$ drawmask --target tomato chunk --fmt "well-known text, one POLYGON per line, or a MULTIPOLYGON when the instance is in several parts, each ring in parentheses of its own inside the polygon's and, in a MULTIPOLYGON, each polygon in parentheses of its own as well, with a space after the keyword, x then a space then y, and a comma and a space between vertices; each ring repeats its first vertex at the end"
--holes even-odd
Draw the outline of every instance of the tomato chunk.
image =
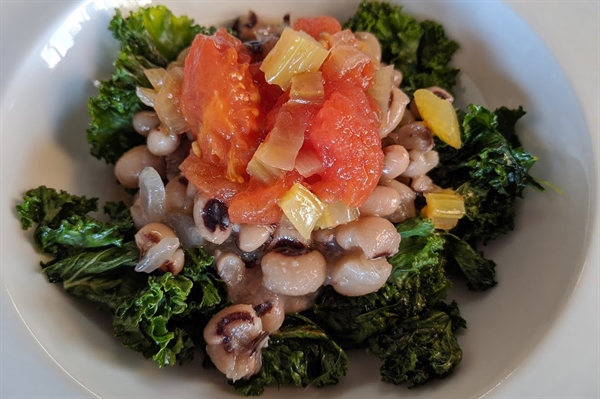
POLYGON ((239 193, 234 197, 228 211, 231 223, 244 223, 265 225, 278 223, 283 213, 277 203, 294 184, 296 182, 300 180, 300 176, 294 172, 288 172, 284 177, 273 184, 264 184, 255 179, 251 179, 249 186, 245 191, 239 193))
POLYGON ((337 91, 333 92, 315 117, 307 133, 308 141, 325 168, 319 174, 321 180, 312 184, 312 191, 325 201, 331 203, 341 199, 349 206, 361 206, 377 184, 382 172, 383 154, 378 129, 379 120, 370 98, 360 89, 346 84, 337 91))
POLYGON ((261 126, 264 116, 262 111, 260 94, 249 68, 250 57, 241 42, 221 28, 213 36, 197 35, 185 63, 181 102, 182 111, 198 143, 199 157, 206 163, 214 165, 215 169, 224 170, 223 177, 232 182, 242 183, 248 178, 245 169, 261 138, 261 126))
POLYGON ((243 190, 248 186, 248 182, 241 183, 229 180, 226 176, 226 169, 218 167, 191 153, 180 166, 180 169, 188 180, 200 191, 210 198, 216 198, 229 205, 235 194, 243 190))
POLYGON ((334 34, 341 31, 341 26, 338 20, 330 16, 317 16, 315 17, 301 17, 297 19, 293 26, 294 30, 300 31, 300 30, 305 32, 317 40, 319 40, 320 34, 323 33, 334 34))

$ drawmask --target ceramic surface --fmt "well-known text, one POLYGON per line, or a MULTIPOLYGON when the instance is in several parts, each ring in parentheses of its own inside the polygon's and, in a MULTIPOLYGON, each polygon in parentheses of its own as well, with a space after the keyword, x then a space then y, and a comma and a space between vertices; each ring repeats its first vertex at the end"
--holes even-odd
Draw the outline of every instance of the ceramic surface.
MULTIPOLYGON (((484 248, 487 256, 497 261, 498 286, 483 294, 459 289, 451 291, 469 325, 459 338, 465 358, 452 377, 411 390, 380 383, 377 360, 353 354, 349 374, 338 386, 321 390, 270 389, 264 397, 468 397, 598 397, 598 279, 599 257, 597 198, 598 174, 598 2, 505 3, 494 1, 466 2, 441 1, 437 2, 406 2, 406 11, 420 18, 431 18, 442 22, 450 36, 462 44, 455 63, 462 71, 459 92, 463 102, 480 102, 490 107, 523 105, 529 114, 518 124, 525 147, 541 159, 531 173, 558 186, 564 193, 526 191, 527 200, 520 204, 516 231, 484 248)), ((2 2, 1 207, 1 268, 2 319, 0 390, 1 397, 237 397, 219 373, 203 371, 198 362, 188 367, 159 370, 136 353, 126 350, 113 338, 108 317, 67 296, 56 286, 48 284, 38 268, 39 257, 31 248, 29 234, 22 233, 12 209, 25 190, 42 184, 112 200, 121 195, 113 180, 111 168, 90 157, 84 134, 88 120, 86 101, 95 91, 92 80, 108 76, 117 46, 106 29, 114 6, 131 7, 148 2, 98 0, 81 2, 2 2)), ((175 13, 186 13, 202 24, 224 24, 249 8, 269 16, 329 14, 344 20, 354 12, 356 1, 294 2, 290 1, 166 2, 175 13)))

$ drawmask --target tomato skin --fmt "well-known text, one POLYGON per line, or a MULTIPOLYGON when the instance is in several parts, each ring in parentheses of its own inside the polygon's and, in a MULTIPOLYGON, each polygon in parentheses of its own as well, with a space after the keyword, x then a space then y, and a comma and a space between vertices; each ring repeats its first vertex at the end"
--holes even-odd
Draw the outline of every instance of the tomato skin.
POLYGON ((292 28, 297 31, 303 31, 305 32, 317 40, 319 40, 321 33, 335 34, 341 31, 341 26, 338 20, 330 16, 318 16, 314 17, 301 17, 297 19, 292 28))
POLYGON ((302 179, 295 171, 285 173, 284 177, 273 184, 267 185, 262 183, 255 179, 251 179, 249 186, 246 190, 235 195, 228 210, 229 218, 232 223, 244 223, 265 225, 278 223, 283 213, 277 203, 294 184, 302 179))
POLYGON ((226 169, 217 167, 213 164, 204 160, 191 153, 180 166, 180 169, 188 180, 192 184, 201 192, 210 198, 215 198, 220 200, 228 206, 231 202, 232 198, 239 192, 243 191, 248 185, 248 181, 241 183, 229 180, 226 175, 226 169))
POLYGON ((325 91, 330 93, 337 90, 342 85, 346 85, 349 83, 353 86, 366 90, 374 83, 375 69, 370 57, 351 45, 339 45, 332 49, 328 58, 324 63, 322 67, 322 71, 325 82, 325 91))
POLYGON ((322 200, 331 203, 341 199, 350 206, 359 206, 363 204, 377 184, 381 175, 383 164, 383 153, 378 129, 379 119, 372 102, 366 93, 359 88, 346 83, 331 94, 315 117, 307 133, 307 139, 324 166, 324 170, 319 173, 321 180, 313 183, 310 188, 322 200))
POLYGON ((181 98, 182 111, 191 128, 192 133, 196 136, 201 159, 217 168, 225 170, 224 176, 230 181, 241 183, 248 178, 245 169, 261 138, 264 115, 261 108, 261 97, 250 71, 250 57, 241 42, 221 28, 213 36, 197 35, 192 45, 184 67, 184 79, 181 98))

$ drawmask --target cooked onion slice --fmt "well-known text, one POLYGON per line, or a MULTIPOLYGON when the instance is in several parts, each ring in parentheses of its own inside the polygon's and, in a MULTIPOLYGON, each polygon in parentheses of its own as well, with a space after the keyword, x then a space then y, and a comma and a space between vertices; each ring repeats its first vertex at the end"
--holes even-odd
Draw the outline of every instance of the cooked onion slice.
POLYGON ((142 87, 136 87, 136 94, 137 96, 144 105, 151 107, 153 108, 157 93, 155 90, 142 87))
POLYGON ((316 174, 324 169, 322 164, 312 149, 305 147, 300 149, 296 158, 294 167, 299 174, 305 178, 307 178, 316 174))
POLYGON ((162 86, 154 100, 154 108, 161 122, 166 128, 168 132, 175 135, 185 133, 190 129, 188 124, 181 112, 180 107, 180 96, 183 79, 184 77, 183 68, 179 67, 175 67, 168 70, 165 74, 162 86))
POLYGON ((151 68, 153 69, 148 69, 144 70, 144 73, 150 82, 152 86, 155 90, 158 90, 162 87, 166 71, 164 68, 151 68))
POLYGON ((163 238, 155 245, 149 249, 136 266, 135 269, 138 272, 143 272, 150 273, 159 268, 166 262, 168 262, 173 256, 175 252, 179 247, 180 243, 178 238, 163 238))
POLYGON ((147 223, 154 222, 162 222, 166 211, 166 191, 162 179, 156 170, 151 167, 146 167, 140 174, 139 178, 140 184, 140 204, 147 223))

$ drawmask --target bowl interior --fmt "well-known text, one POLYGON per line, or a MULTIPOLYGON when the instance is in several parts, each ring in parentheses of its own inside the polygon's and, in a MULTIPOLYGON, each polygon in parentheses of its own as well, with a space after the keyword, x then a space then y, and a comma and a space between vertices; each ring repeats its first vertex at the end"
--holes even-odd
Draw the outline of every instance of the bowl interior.
MULTIPOLYGON (((405 9, 414 16, 441 21, 450 37, 462 44, 454 64, 462 70, 458 91, 461 103, 478 102, 490 107, 522 105, 528 113, 517 126, 525 148, 540 158, 531 174, 560 188, 563 193, 526 191, 526 200, 519 204, 516 231, 483 248, 486 255, 496 261, 499 285, 484 293, 472 293, 458 286, 450 295, 458 301, 469 328, 458 336, 464 351, 463 362, 451 377, 410 391, 411 397, 462 397, 483 395, 510 374, 528 354, 555 320, 582 270, 589 244, 589 221, 596 210, 596 179, 591 141, 582 111, 560 66, 540 40, 506 5, 498 2, 408 2, 405 9)), ((38 269, 39 257, 30 246, 30 235, 22 233, 11 209, 26 190, 42 184, 108 200, 123 197, 112 176, 112 168, 91 157, 84 137, 88 121, 87 100, 95 91, 92 80, 108 77, 117 47, 106 28, 113 11, 102 2, 76 3, 38 43, 7 87, 2 104, 2 191, 9 196, 1 211, 3 244, 12 251, 2 252, 2 265, 19 264, 3 270, 3 280, 25 322, 42 345, 67 372, 94 393, 102 397, 237 396, 218 372, 202 370, 199 360, 186 367, 157 370, 153 363, 126 349, 113 338, 109 318, 63 293, 58 286, 49 285, 38 269)), ((168 2, 175 14, 187 14, 201 24, 223 25, 250 9, 266 16, 330 14, 344 21, 356 10, 357 1, 315 1, 310 3, 298 1, 255 1, 215 2, 168 2)), ((380 383, 377 360, 361 354, 351 354, 350 374, 335 387, 308 391, 285 388, 268 390, 265 396, 390 397, 409 394, 403 388, 380 383)))

